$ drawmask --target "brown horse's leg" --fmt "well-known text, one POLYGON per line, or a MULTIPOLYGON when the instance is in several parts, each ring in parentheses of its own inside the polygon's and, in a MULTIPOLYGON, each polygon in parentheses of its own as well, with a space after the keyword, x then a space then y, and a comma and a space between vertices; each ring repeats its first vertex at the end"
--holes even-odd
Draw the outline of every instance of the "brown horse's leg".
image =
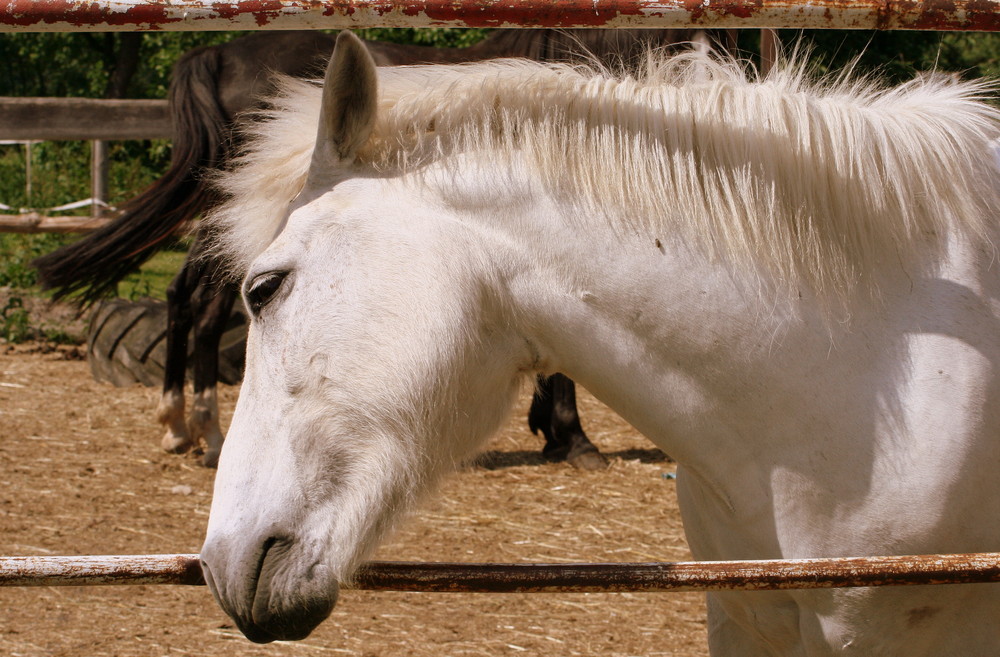
POLYGON ((167 428, 161 443, 164 450, 173 453, 182 453, 191 448, 193 441, 186 425, 185 412, 184 386, 187 362, 188 337, 192 324, 191 296, 201 276, 202 267, 189 256, 167 289, 167 302, 168 314, 166 340, 167 350, 162 394, 157 410, 157 420, 167 428))
POLYGON ((206 467, 216 467, 224 438, 220 425, 217 395, 219 356, 219 346, 237 294, 235 286, 224 283, 215 283, 208 276, 199 286, 193 298, 194 312, 194 396, 189 425, 193 436, 205 438, 206 446, 203 463, 206 467))
POLYGON ((558 373, 548 377, 539 376, 528 419, 529 426, 534 433, 542 432, 546 442, 542 453, 551 460, 565 460, 575 467, 590 470, 607 468, 607 462, 605 458, 587 437, 582 428, 576 404, 575 385, 568 377, 558 373))

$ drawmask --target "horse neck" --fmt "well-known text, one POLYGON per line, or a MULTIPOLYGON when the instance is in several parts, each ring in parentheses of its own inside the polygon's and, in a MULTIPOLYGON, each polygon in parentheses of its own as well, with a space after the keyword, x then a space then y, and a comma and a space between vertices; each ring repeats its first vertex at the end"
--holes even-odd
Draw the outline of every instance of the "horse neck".
MULTIPOLYGON (((686 245, 670 229, 626 228, 591 208, 567 203, 540 190, 527 164, 507 163, 499 173, 492 168, 491 159, 472 155, 449 166, 437 185, 446 207, 467 209, 462 218, 468 240, 449 250, 471 260, 462 270, 472 271, 486 264, 487 285, 501 284, 496 296, 506 298, 497 307, 511 310, 509 319, 537 350, 537 367, 545 372, 561 371, 584 385, 652 438, 669 437, 674 418, 695 403, 693 390, 705 388, 706 381, 680 381, 687 375, 676 364, 708 372, 734 371, 729 354, 754 354, 755 359, 766 360, 756 345, 765 344, 791 310, 787 303, 778 308, 758 286, 759 278, 739 274, 686 245), (498 192, 497 181, 505 181, 510 187, 498 192), (675 381, 669 392, 664 381, 675 381), (693 391, 687 398, 682 388, 693 391)), ((766 365, 748 357, 736 365, 747 371, 766 365)))
POLYGON ((902 398, 900 371, 891 369, 892 357, 904 363, 910 334, 928 330, 930 319, 939 329, 981 349, 989 342, 987 334, 961 335, 964 326, 989 312, 987 307, 964 308, 953 302, 963 295, 977 296, 982 280, 992 280, 985 268, 990 259, 965 243, 952 245, 943 267, 919 263, 901 267, 897 261, 876 274, 872 292, 863 284, 846 298, 820 298, 805 285, 782 285, 764 271, 739 271, 665 229, 618 229, 574 214, 574 210, 554 205, 539 207, 530 223, 520 219, 508 235, 510 256, 528 276, 520 276, 513 295, 540 355, 539 364, 546 371, 561 371, 580 382, 674 456, 702 462, 712 451, 684 443, 683 434, 713 436, 716 444, 736 455, 745 450, 735 426, 773 437, 776 451, 800 440, 808 423, 832 422, 845 434, 856 428, 859 437, 871 438, 873 419, 879 410, 859 397, 877 390, 884 400, 902 398), (768 407, 810 408, 802 424, 760 413, 768 407), (867 416, 851 427, 852 419, 837 417, 854 404, 868 408, 867 416))
MULTIPOLYGON (((563 233, 534 258, 543 273, 528 297, 537 298, 532 315, 543 363, 549 371, 562 371, 587 388, 670 454, 688 473, 697 515, 717 520, 719 529, 700 547, 700 557, 729 557, 755 543, 756 554, 844 553, 853 549, 849 529, 829 522, 830 534, 800 534, 794 529, 809 516, 838 517, 838 507, 900 502, 907 497, 929 503, 948 496, 949 479, 936 476, 944 462, 947 472, 966 472, 974 463, 996 458, 999 451, 991 432, 1000 398, 993 373, 1000 362, 999 327, 992 301, 1000 292, 988 247, 952 237, 940 262, 891 263, 874 274, 877 294, 862 288, 844 302, 817 299, 803 286, 799 295, 764 282, 758 287, 699 252, 664 236, 595 234, 582 230, 576 239, 563 233), (786 526, 734 527, 726 524, 733 518, 774 517, 774 508, 790 508, 786 526), (837 494, 808 504, 788 497, 799 477, 817 489, 837 494), (726 529, 738 529, 747 542, 743 547, 726 544, 726 529)), ((996 490, 996 484, 981 478, 961 484, 962 491, 996 490)))
POLYGON ((741 379, 766 365, 751 355, 791 310, 783 307, 764 313, 758 291, 736 282, 724 267, 712 267, 708 260, 662 236, 644 235, 623 236, 580 230, 573 239, 560 231, 557 246, 550 241, 536 261, 539 272, 536 289, 523 297, 535 300, 530 312, 533 325, 541 328, 537 335, 544 369, 563 372, 586 387, 673 455, 684 454, 685 447, 675 441, 678 418, 695 417, 712 399, 725 397, 733 376, 741 379), (554 246, 575 252, 552 255, 554 246), (744 354, 744 358, 732 359, 732 354, 744 354))

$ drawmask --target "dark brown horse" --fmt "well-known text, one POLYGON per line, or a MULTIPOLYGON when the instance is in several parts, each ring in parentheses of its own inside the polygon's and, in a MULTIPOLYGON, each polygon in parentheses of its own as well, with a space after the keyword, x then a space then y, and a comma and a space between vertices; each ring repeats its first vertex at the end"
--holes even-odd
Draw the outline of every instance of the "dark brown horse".
MULTIPOLYGON (((121 215, 108 225, 35 261, 42 284, 58 298, 73 294, 86 306, 114 292, 117 283, 160 249, 180 229, 218 201, 205 174, 224 165, 235 149, 241 119, 271 90, 270 81, 273 73, 297 76, 319 75, 334 45, 334 37, 320 32, 261 32, 221 45, 190 50, 175 63, 169 97, 174 134, 171 166, 163 176, 124 206, 121 215)), ((203 437, 207 445, 203 463, 214 466, 223 442, 216 400, 219 341, 238 292, 218 269, 218 263, 205 256, 198 236, 183 267, 168 289, 167 357, 158 418, 167 428, 162 447, 171 452, 183 453, 203 437), (189 334, 193 335, 194 399, 189 420, 185 418, 184 386, 189 334)), ((699 30, 564 30, 496 30, 480 43, 467 48, 436 48, 371 41, 366 43, 378 65, 472 61, 500 57, 524 57, 541 60, 566 60, 573 56, 594 58, 611 64, 629 66, 649 48, 681 43, 707 43, 707 35, 699 30)), ((577 412, 573 382, 559 374, 540 378, 529 415, 529 428, 545 437, 544 455, 590 470, 606 466, 604 458, 583 432, 577 412)))

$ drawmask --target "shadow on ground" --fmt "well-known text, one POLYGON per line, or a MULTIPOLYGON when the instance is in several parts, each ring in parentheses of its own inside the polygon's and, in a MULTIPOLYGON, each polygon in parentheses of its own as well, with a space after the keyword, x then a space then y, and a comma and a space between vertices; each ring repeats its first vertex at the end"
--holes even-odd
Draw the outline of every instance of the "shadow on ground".
MULTIPOLYGON (((511 467, 544 465, 551 462, 538 451, 519 450, 513 451, 502 451, 490 450, 480 455, 472 462, 472 466, 490 470, 500 470, 511 467)), ((610 460, 620 459, 627 461, 638 461, 642 463, 671 463, 672 459, 659 449, 651 448, 649 449, 628 449, 603 453, 610 460)))

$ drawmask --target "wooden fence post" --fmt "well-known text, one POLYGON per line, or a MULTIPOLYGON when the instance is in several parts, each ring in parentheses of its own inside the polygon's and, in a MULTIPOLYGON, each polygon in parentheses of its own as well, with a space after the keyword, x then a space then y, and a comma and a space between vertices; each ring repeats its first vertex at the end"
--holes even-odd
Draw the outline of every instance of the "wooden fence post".
POLYGON ((106 205, 107 197, 108 157, 107 141, 95 140, 91 142, 91 216, 98 219, 104 212, 106 205))

